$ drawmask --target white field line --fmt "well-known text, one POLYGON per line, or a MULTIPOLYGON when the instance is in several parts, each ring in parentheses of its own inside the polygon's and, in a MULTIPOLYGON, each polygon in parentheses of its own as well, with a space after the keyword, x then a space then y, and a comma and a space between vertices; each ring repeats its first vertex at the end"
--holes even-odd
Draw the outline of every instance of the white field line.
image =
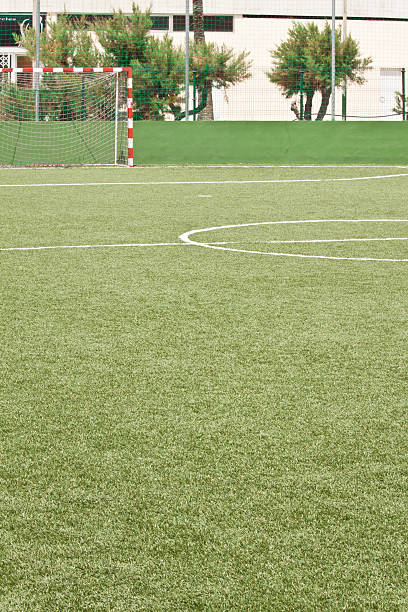
MULTIPOLYGON (((18 247, 0 247, 0 251, 21 251, 69 249, 111 248, 142 247, 195 246, 195 242, 176 242, 172 243, 129 243, 107 244, 64 245, 42 246, 18 247)), ((329 243, 352 242, 392 241, 408 241, 408 237, 388 237, 386 238, 357 238, 335 239, 319 239, 297 240, 251 241, 253 240, 227 241, 221 241, 201 243, 204 245, 217 245, 248 244, 249 242, 257 244, 288 244, 329 243)))
MULTIPOLYGON (((162 247, 173 246, 195 246, 191 243, 181 242, 175 242, 173 243, 129 243, 107 244, 100 244, 68 245, 39 246, 19 247, 0 247, 0 251, 39 251, 46 250, 69 249, 80 249, 103 248, 115 248, 138 247, 157 247, 164 246, 162 247)), ((237 242, 217 242, 207 243, 210 244, 222 245, 226 244, 236 244, 237 242)))
POLYGON ((203 164, 199 165, 189 164, 181 165, 136 165, 131 168, 127 166, 104 165, 96 166, 51 166, 15 167, 1 166, 0 170, 12 170, 16 171, 23 170, 27 171, 42 170, 88 170, 109 169, 131 171, 142 169, 184 169, 207 168, 214 168, 227 169, 232 168, 236 169, 267 168, 336 168, 361 168, 402 168, 400 169, 408 168, 408 165, 392 165, 388 164, 360 165, 352 165, 354 164, 342 165, 331 164, 323 165, 298 165, 254 164, 203 164))
POLYGON ((88 186, 133 186, 186 185, 235 184, 270 184, 293 183, 310 183, 358 181, 404 177, 408 176, 408 173, 398 173, 400 174, 379 175, 359 177, 339 178, 303 179, 276 179, 254 180, 223 180, 201 181, 174 181, 122 182, 93 182, 71 183, 50 183, 4 184, 0 184, 0 188, 49 187, 70 187, 77 186, 81 187, 88 186))
POLYGON ((233 252, 284 257, 300 258, 305 259, 317 259, 359 261, 394 262, 408 262, 408 258, 383 258, 361 257, 349 257, 318 255, 308 255, 300 253, 287 253, 241 249, 212 244, 208 242, 200 242, 191 239, 191 236, 198 234, 217 230, 268 225, 283 225, 321 223, 346 223, 381 222, 397 222, 408 223, 408 219, 316 219, 314 220, 301 220, 279 221, 258 222, 239 224, 235 224, 197 229, 188 231, 179 236, 180 240, 206 248, 233 252))
MULTIPOLYGON (((407 241, 408 237, 388 237, 384 238, 356 238, 334 239, 321 239, 299 240, 282 240, 264 241, 268 244, 288 244, 311 243, 328 243, 351 242, 361 242, 384 241, 407 241)), ((215 244, 213 243, 207 243, 210 244, 215 244)))
POLYGON ((176 243, 134 243, 112 244, 105 244, 93 245, 89 244, 81 245, 63 245, 47 246, 13 247, 6 247, 0 248, 0 251, 21 251, 44 250, 67 249, 78 249, 101 248, 138 247, 170 246, 178 246, 184 243, 176 243))

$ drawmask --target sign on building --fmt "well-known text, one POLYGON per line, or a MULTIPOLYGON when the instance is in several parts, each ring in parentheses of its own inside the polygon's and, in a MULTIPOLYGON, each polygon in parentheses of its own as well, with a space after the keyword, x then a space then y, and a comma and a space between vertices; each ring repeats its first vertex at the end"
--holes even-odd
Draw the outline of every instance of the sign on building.
MULTIPOLYGON (((4 14, 0 14, 0 47, 10 47, 17 46, 13 34, 22 35, 25 29, 32 26, 32 14, 4 14)), ((46 14, 41 14, 41 29, 45 28, 46 18, 46 14)))

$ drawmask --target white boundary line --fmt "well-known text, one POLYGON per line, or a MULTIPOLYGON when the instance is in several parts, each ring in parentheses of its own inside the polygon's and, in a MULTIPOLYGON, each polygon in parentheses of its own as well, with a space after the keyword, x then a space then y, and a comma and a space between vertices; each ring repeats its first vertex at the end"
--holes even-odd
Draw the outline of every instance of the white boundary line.
POLYGON ((376 222, 393 222, 408 223, 408 219, 320 219, 316 220, 302 220, 282 221, 260 222, 209 227, 210 228, 191 230, 179 236, 180 240, 194 245, 217 250, 254 254, 311 259, 345 260, 354 261, 400 262, 408 262, 408 258, 404 259, 378 258, 368 258, 328 256, 320 255, 309 255, 294 253, 273 252, 239 249, 216 245, 204 242, 198 242, 190 239, 190 236, 201 233, 224 229, 228 229, 246 227, 268 225, 310 224, 315 223, 353 223, 376 222))
MULTIPOLYGON (((408 165, 389 164, 355 165, 351 164, 345 165, 326 164, 328 165, 298 165, 254 164, 202 164, 196 165, 192 164, 168 165, 164 164, 162 165, 137 165, 133 166, 133 170, 142 169, 177 169, 214 168, 227 169, 234 168, 238 169, 265 168, 324 168, 335 168, 339 169, 344 168, 399 168, 403 169, 408 168, 408 165)), ((27 167, 0 166, 0 170, 24 170, 28 171, 41 170, 97 170, 103 169, 128 170, 129 166, 102 165, 98 166, 90 165, 84 166, 25 166, 27 167)))
MULTIPOLYGON (((41 246, 17 247, 0 247, 0 251, 39 251, 48 250, 71 249, 80 249, 103 248, 115 248, 138 247, 148 247, 171 246, 193 246, 193 244, 182 242, 174 242, 168 243, 165 242, 161 243, 129 243, 107 244, 97 244, 93 245, 89 244, 79 245, 63 245, 41 246)), ((234 244, 237 242, 212 242, 208 244, 224 245, 225 244, 234 244)))
POLYGON ((408 176, 408 173, 398 173, 400 174, 381 175, 377 175, 361 177, 337 178, 299 179, 276 179, 254 180, 229 180, 195 181, 160 181, 138 182, 96 182, 74 183, 50 183, 4 184, 0 184, 0 188, 51 187, 70 187, 77 186, 81 187, 88 186, 133 186, 174 185, 235 184, 268 184, 291 183, 312 183, 335 182, 347 182, 404 177, 408 176))
POLYGON ((47 246, 13 247, 6 247, 0 248, 0 251, 29 251, 38 250, 36 251, 44 250, 73 249, 105 248, 134 247, 143 247, 166 246, 179 246, 184 243, 176 242, 178 243, 134 243, 112 244, 104 244, 92 245, 88 244, 82 245, 63 245, 47 246))

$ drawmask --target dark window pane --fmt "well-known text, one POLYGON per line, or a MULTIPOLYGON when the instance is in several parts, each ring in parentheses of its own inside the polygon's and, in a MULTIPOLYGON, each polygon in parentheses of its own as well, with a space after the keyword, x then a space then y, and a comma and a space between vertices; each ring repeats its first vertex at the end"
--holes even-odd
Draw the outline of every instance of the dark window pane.
POLYGON ((73 23, 80 20, 81 20, 83 17, 88 24, 94 24, 94 23, 112 18, 112 14, 68 14, 67 16, 69 21, 73 23))
POLYGON ((150 16, 151 20, 153 24, 151 29, 154 30, 168 30, 169 28, 169 17, 167 16, 150 16))
MULTIPOLYGON (((176 31, 184 31, 185 29, 185 16, 181 15, 174 15, 173 18, 173 30, 176 31)), ((194 30, 193 29, 192 16, 190 16, 190 31, 194 30)))
MULTIPOLYGON (((214 31, 233 32, 233 16, 220 16, 204 16, 204 27, 205 31, 214 31)), ((185 15, 174 15, 173 20, 173 31, 185 31, 185 15)), ((191 13, 190 20, 190 31, 193 31, 193 16, 191 13)))
MULTIPOLYGON (((112 18, 113 14, 68 14, 68 19, 74 23, 82 18, 89 24, 93 24, 99 21, 107 20, 112 18)), ((169 16, 151 16, 152 26, 151 30, 169 30, 169 16)))
POLYGON ((204 25, 205 31, 214 31, 233 32, 233 16, 204 16, 204 25))

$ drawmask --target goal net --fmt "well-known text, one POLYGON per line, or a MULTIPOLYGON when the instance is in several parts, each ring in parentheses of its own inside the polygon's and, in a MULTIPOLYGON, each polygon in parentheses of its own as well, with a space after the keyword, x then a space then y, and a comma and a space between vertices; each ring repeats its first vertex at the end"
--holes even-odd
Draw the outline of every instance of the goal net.
POLYGON ((0 69, 0 166, 34 165, 133 165, 132 77, 130 68, 42 68, 36 69, 18 68, 14 69, 0 69))

